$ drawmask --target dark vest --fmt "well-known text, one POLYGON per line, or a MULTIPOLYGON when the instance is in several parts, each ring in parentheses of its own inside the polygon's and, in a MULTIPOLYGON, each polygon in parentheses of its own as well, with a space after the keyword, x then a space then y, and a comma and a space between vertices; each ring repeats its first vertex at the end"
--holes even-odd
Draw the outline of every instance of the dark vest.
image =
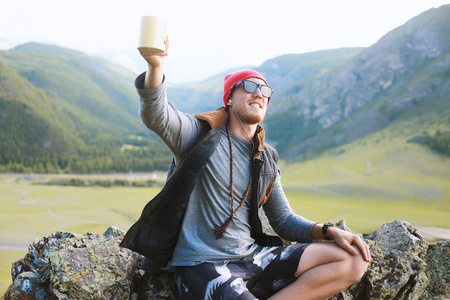
MULTIPOLYGON (((138 221, 129 229, 120 245, 146 256, 145 269, 148 273, 167 266, 171 259, 177 242, 184 215, 190 196, 202 173, 210 157, 216 149, 221 135, 221 129, 223 121, 218 122, 207 115, 197 115, 200 120, 208 122, 211 129, 183 158, 177 167, 173 162, 169 170, 168 179, 161 192, 146 205, 138 221)), ((258 156, 254 158, 254 168, 252 184, 251 207, 250 215, 251 235, 258 245, 265 246, 282 245, 281 239, 277 236, 269 236, 263 233, 262 226, 258 213, 259 208, 266 202, 278 173, 278 153, 272 148, 265 144, 258 156)))

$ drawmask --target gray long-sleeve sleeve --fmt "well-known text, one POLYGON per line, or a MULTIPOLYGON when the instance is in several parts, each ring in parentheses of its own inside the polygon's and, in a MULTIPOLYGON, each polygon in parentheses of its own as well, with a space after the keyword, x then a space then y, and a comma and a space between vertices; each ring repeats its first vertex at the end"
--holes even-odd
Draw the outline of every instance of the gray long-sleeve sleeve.
POLYGON ((263 207, 271 225, 276 233, 281 237, 287 240, 301 242, 312 242, 311 232, 314 222, 294 213, 288 202, 287 198, 282 188, 281 183, 280 176, 278 176, 274 184, 274 187, 269 198, 269 199, 263 207))
POLYGON ((143 89, 145 72, 136 78, 135 85, 140 98, 140 115, 142 120, 146 127, 155 132, 168 147, 177 160, 205 130, 199 121, 193 115, 181 112, 167 99, 166 84, 165 80, 159 87, 148 89, 143 89))

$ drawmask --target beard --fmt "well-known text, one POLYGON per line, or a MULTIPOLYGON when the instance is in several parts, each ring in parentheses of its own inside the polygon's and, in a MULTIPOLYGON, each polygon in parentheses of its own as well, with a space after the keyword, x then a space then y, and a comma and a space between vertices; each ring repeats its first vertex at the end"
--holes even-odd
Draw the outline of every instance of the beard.
POLYGON ((242 113, 238 111, 239 112, 234 111, 243 124, 257 124, 263 121, 264 117, 265 117, 265 113, 260 113, 242 112, 242 113))

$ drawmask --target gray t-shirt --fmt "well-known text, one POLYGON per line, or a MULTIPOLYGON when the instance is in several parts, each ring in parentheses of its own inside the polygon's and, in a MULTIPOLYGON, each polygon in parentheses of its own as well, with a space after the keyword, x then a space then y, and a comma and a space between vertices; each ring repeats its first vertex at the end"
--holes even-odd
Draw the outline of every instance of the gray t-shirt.
MULTIPOLYGON (((191 195, 171 264, 173 266, 188 266, 207 261, 221 261, 239 259, 248 255, 258 247, 250 234, 249 213, 250 209, 249 202, 251 191, 243 206, 234 216, 232 222, 221 239, 216 239, 213 228, 222 226, 231 215, 230 180, 230 146, 225 126, 221 133, 221 137, 217 149, 210 158, 202 174, 191 195)), ((144 124, 161 138, 173 153, 177 164, 188 148, 202 135, 206 133, 207 129, 195 116, 178 111, 174 105, 167 100, 165 81, 157 88, 145 90, 141 89, 144 73, 136 81, 136 85, 141 101, 140 113, 144 124)), ((294 241, 311 242, 311 230, 314 222, 294 214, 281 187, 280 176, 277 177, 269 200, 264 206, 264 210, 274 230, 283 238, 294 241)), ((249 182, 252 160, 251 156, 252 144, 240 138, 230 131, 233 149, 234 210, 239 207, 244 197, 249 182)))

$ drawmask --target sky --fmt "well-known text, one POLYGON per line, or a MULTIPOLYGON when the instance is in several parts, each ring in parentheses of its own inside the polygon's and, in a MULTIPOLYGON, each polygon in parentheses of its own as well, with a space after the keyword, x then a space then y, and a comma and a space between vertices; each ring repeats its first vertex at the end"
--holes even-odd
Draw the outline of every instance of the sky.
POLYGON ((146 63, 139 55, 137 48, 139 38, 141 17, 148 15, 158 16, 166 20, 170 39, 169 56, 165 58, 165 76, 175 82, 197 81, 232 68, 259 66, 266 60, 280 55, 346 47, 368 47, 377 42, 382 36, 426 10, 450 4, 450 0, 288 0, 151 0, 2 0, 0 15, 0 50, 6 50, 27 42, 41 42, 79 50, 91 55, 103 57, 124 65, 137 73, 146 70, 146 63))

